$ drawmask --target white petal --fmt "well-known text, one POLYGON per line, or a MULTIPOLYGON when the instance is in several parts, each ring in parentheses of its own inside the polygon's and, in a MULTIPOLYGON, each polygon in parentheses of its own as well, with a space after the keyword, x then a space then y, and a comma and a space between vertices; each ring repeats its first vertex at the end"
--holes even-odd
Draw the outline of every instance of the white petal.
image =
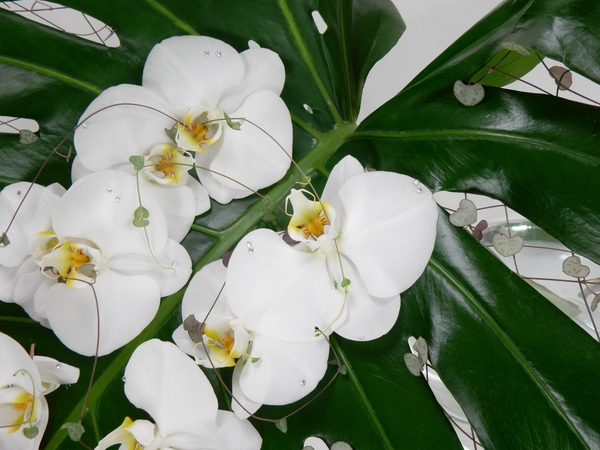
POLYGON ((235 367, 232 377, 232 391, 233 397, 231 401, 231 408, 235 415, 240 419, 246 419, 256 412, 262 405, 262 403, 253 402, 246 397, 240 386, 240 379, 244 366, 243 360, 239 360, 235 367))
POLYGON ((36 397, 42 395, 42 389, 40 377, 37 368, 27 352, 19 343, 9 336, 0 332, 0 355, 2 355, 2 364, 0 364, 0 387, 8 385, 13 385, 18 386, 32 394, 35 392, 36 397), (34 384, 32 386, 32 379, 34 384))
POLYGON ((25 195, 29 191, 25 200, 21 206, 7 234, 11 243, 0 251, 0 264, 9 267, 18 266, 29 254, 28 244, 31 238, 39 232, 49 230, 52 226, 52 216, 61 198, 51 190, 39 185, 25 182, 20 182, 5 187, 0 194, 0 227, 3 232, 11 220, 25 195))
POLYGON ((148 241, 143 228, 134 227, 132 223, 134 211, 139 207, 138 193, 134 176, 122 172, 110 171, 96 173, 74 183, 63 197, 57 208, 53 220, 53 229, 58 235, 74 238, 82 238, 90 241, 100 248, 104 257, 125 253, 149 255, 149 244, 155 254, 160 253, 168 241, 168 231, 164 214, 150 194, 141 191, 142 205, 150 212, 149 225, 145 229, 148 234, 148 241))
POLYGON ((158 286, 160 290, 160 296, 162 297, 173 294, 183 287, 188 280, 192 270, 190 257, 184 247, 170 239, 168 245, 159 253, 155 253, 154 257, 145 255, 133 254, 123 254, 117 255, 110 260, 110 266, 111 270, 117 273, 128 276, 136 276, 143 275, 151 277, 158 286))
POLYGON ((189 108, 198 105, 204 105, 211 108, 216 108, 223 94, 232 87, 238 84, 243 78, 245 70, 244 63, 237 51, 227 44, 219 40, 204 36, 179 36, 169 38, 154 46, 147 59, 144 69, 142 84, 160 95, 171 104, 185 105, 189 108))
POLYGON ((73 183, 85 177, 94 173, 94 172, 90 170, 85 166, 83 164, 78 156, 74 157, 72 166, 71 171, 71 178, 73 183))
POLYGON ((41 396, 38 399, 40 403, 39 417, 35 424, 38 429, 38 435, 33 439, 28 439, 23 435, 21 430, 8 434, 0 433, 0 449, 15 450, 38 450, 47 425, 49 414, 49 409, 45 397, 41 396))
POLYGON ((156 145, 170 142, 163 129, 173 127, 181 110, 176 110, 151 90, 140 86, 124 84, 106 89, 88 107, 80 119, 85 122, 75 131, 74 142, 80 162, 89 170, 96 171, 121 168, 132 174, 134 173, 133 165, 129 162, 129 157, 135 155, 145 155, 156 145), (123 103, 133 103, 144 106, 120 105, 123 103))
POLYGON ((188 187, 184 185, 161 185, 155 184, 143 177, 139 180, 143 183, 145 191, 149 192, 158 203, 165 216, 169 230, 169 236, 179 243, 188 233, 196 215, 196 200, 193 191, 188 187))
POLYGON ((242 239, 234 251, 229 263, 226 290, 231 309, 247 329, 271 337, 291 342, 314 342, 315 326, 325 331, 336 321, 344 320, 343 295, 334 289, 333 281, 328 274, 325 259, 316 254, 299 251, 289 246, 274 232, 263 228, 252 232, 242 239))
POLYGON ((202 450, 260 450, 262 443, 262 439, 251 423, 246 420, 240 420, 231 412, 219 410, 216 417, 218 429, 215 433, 209 436, 203 437, 201 444, 198 448, 202 448, 202 450))
POLYGON ((285 68, 278 54, 270 50, 263 48, 245 50, 240 55, 244 62, 245 68, 245 73, 244 77, 239 84, 233 87, 226 92, 220 104, 220 109, 227 111, 235 111, 250 94, 262 90, 267 90, 272 92, 278 96, 281 94, 285 80, 285 68))
POLYGON ((261 127, 263 132, 247 121, 243 123, 240 130, 234 130, 228 127, 224 127, 221 145, 216 155, 206 155, 214 150, 208 146, 206 154, 198 154, 196 160, 198 166, 207 167, 230 178, 225 178, 201 169, 197 170, 199 178, 208 191, 210 196, 221 203, 227 203, 234 198, 244 198, 252 193, 249 189, 256 190, 269 186, 282 178, 290 166, 292 149, 292 127, 289 112, 283 101, 270 91, 259 91, 249 96, 239 109, 228 114, 233 118, 246 118, 261 127), (212 179, 222 185, 228 192, 219 193, 213 186, 212 179))
POLYGON ((339 203, 338 194, 343 184, 354 176, 365 172, 363 167, 357 159, 349 155, 345 157, 333 167, 321 196, 321 200, 329 202, 334 208, 334 209, 339 208, 339 203))
POLYGON ((143 409, 153 417, 162 435, 170 436, 176 433, 192 433, 200 435, 209 435, 214 433, 217 428, 215 417, 217 413, 217 399, 207 378, 196 364, 173 344, 153 339, 142 344, 134 351, 125 371, 125 392, 129 400, 137 407, 143 409))
POLYGON ((226 278, 227 269, 223 264, 222 260, 217 260, 203 267, 200 271, 195 274, 186 290, 182 303, 182 316, 184 320, 189 314, 194 314, 197 320, 202 322, 210 309, 212 314, 233 317, 233 313, 230 308, 227 301, 225 290, 223 289, 226 278))
POLYGON ((40 374, 41 380, 44 384, 49 385, 44 391, 44 395, 50 393, 63 384, 73 384, 77 382, 79 377, 80 372, 78 368, 65 363, 60 362, 52 358, 35 355, 33 360, 40 374))
MULTIPOLYGON (((157 284, 151 277, 145 276, 134 277, 121 275, 109 270, 104 270, 99 273, 94 286, 98 300, 98 306, 100 313, 100 331, 99 356, 110 353, 131 341, 149 324, 156 314, 160 301, 160 292, 157 284)), ((53 331, 64 344, 72 350, 83 355, 90 356, 95 354, 97 331, 97 321, 96 304, 92 289, 88 287, 73 288, 61 283, 53 286, 46 295, 46 312, 53 331)))
POLYGON ((317 341, 308 343, 289 343, 269 338, 255 333, 250 357, 260 359, 253 363, 249 359, 243 367, 240 379, 240 386, 245 395, 254 402, 273 405, 285 405, 301 399, 313 391, 326 372, 329 347, 327 341, 323 338, 317 341))
POLYGON ((207 192, 206 188, 199 183, 196 179, 191 176, 186 176, 184 182, 187 187, 191 189, 194 194, 196 202, 196 208, 195 215, 199 215, 209 210, 211 206, 210 199, 207 192))
POLYGON ((392 328, 396 321, 400 310, 400 295, 395 295, 388 298, 375 298, 368 293, 360 276, 351 262, 344 258, 344 269, 346 277, 352 282, 348 287, 347 308, 347 319, 334 331, 344 338, 359 341, 367 341, 375 339, 384 335, 392 328))
POLYGON ((437 206, 429 190, 420 184, 420 194, 412 178, 399 174, 387 172, 371 172, 354 176, 342 186, 339 192, 339 200, 343 211, 336 211, 341 231, 338 241, 341 252, 355 264, 368 292, 374 296, 382 298, 393 296, 407 289, 419 278, 426 266, 432 253, 435 240, 438 213, 437 206))

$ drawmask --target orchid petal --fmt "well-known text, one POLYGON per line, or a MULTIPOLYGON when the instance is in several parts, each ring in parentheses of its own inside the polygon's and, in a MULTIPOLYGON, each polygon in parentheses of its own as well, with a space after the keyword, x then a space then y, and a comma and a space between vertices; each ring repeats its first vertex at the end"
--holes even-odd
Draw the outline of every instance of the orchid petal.
POLYGON ((360 275, 352 263, 343 257, 344 275, 352 282, 348 287, 348 294, 346 303, 347 315, 346 320, 339 326, 334 329, 337 334, 347 339, 358 341, 369 341, 385 335, 395 324, 399 314, 401 304, 399 295, 394 295, 388 298, 377 298, 370 295, 367 291, 360 275))
POLYGON ((172 128, 177 121, 176 117, 182 114, 184 110, 176 110, 150 89, 139 86, 122 84, 103 91, 88 107, 82 116, 83 124, 77 128, 74 137, 74 142, 80 162, 89 170, 96 171, 121 168, 127 169, 131 175, 135 172, 128 158, 134 155, 144 156, 154 145, 169 143, 169 139, 164 132, 165 128, 172 128))
POLYGON ((338 194, 344 183, 354 176, 365 172, 364 168, 357 159, 349 155, 348 155, 335 165, 331 171, 325 187, 321 196, 321 200, 328 202, 333 206, 334 210, 340 208, 339 203, 338 194))
POLYGON ((98 324, 96 306, 99 310, 100 337, 98 355, 101 356, 110 353, 131 341, 149 324, 156 314, 160 301, 160 292, 157 284, 150 276, 125 276, 110 270, 99 271, 94 287, 97 303, 91 287, 72 288, 62 283, 56 284, 46 293, 46 312, 53 330, 60 340, 72 350, 83 355, 90 356, 95 354, 98 324))
POLYGON ((224 93, 242 80, 245 72, 244 62, 236 50, 227 44, 219 40, 204 36, 179 36, 166 39, 154 46, 146 61, 143 76, 143 86, 152 90, 160 95, 172 104, 185 105, 189 108, 199 104, 212 108, 216 107, 224 93))
POLYGON ((179 242, 187 235, 196 215, 196 200, 193 191, 188 187, 184 185, 173 185, 166 187, 152 183, 143 177, 140 178, 145 191, 149 192, 164 213, 169 231, 169 237, 179 242))
POLYGON ((238 244, 229 261, 226 290, 231 309, 247 329, 273 338, 293 342, 314 342, 315 326, 325 331, 337 320, 342 321, 344 317, 343 302, 343 294, 335 290, 333 281, 328 274, 325 258, 312 253, 300 251, 287 245, 278 235, 270 230, 260 229, 250 233, 238 244))
POLYGON ((191 176, 187 175, 183 180, 183 184, 187 187, 192 190, 196 201, 196 205, 195 216, 199 215, 209 210, 211 206, 210 199, 207 191, 205 187, 200 184, 200 182, 191 176))
POLYGON ((38 435, 33 439, 29 439, 24 436, 21 431, 8 434, 0 433, 0 449, 21 450, 38 450, 47 425, 49 414, 49 409, 45 397, 41 396, 38 399, 38 418, 35 425, 38 429, 38 435))
POLYGON ((0 355, 2 355, 2 364, 0 364, 0 387, 8 385, 15 385, 33 394, 35 390, 35 396, 41 395, 42 391, 41 380, 37 368, 27 352, 23 348, 19 343, 9 336, 0 332, 0 355))
POLYGON ((202 450, 260 450, 262 443, 262 438, 254 428, 251 423, 246 420, 240 420, 231 412, 219 410, 216 415, 217 431, 213 434, 202 438, 201 445, 193 448, 202 448, 202 450))
POLYGON ((196 160, 199 167, 207 167, 216 172, 228 176, 226 178, 214 173, 207 177, 207 171, 197 169, 199 178, 208 191, 210 196, 221 203, 227 203, 234 198, 242 198, 251 194, 253 190, 258 190, 274 183, 283 177, 291 163, 292 135, 292 127, 289 112, 283 101, 270 91, 258 91, 249 96, 238 110, 231 113, 232 119, 245 118, 260 126, 262 130, 247 122, 242 123, 240 131, 227 127, 223 129, 222 143, 215 156, 208 154, 213 152, 213 147, 208 148, 206 154, 198 154, 196 160), (228 191, 221 193, 216 192, 209 180, 213 179, 223 186, 228 191))
POLYGON ((283 405, 295 402, 312 392, 323 377, 327 368, 327 359, 329 352, 329 345, 324 338, 310 343, 288 343, 254 333, 250 358, 244 365, 240 378, 240 388, 249 400, 259 403, 273 405, 283 405), (252 363, 251 358, 259 359, 252 363))
POLYGON ((211 385, 199 367, 187 356, 173 344, 153 339, 142 344, 134 351, 125 371, 125 394, 136 407, 143 409, 153 417, 162 435, 169 437, 169 442, 174 446, 177 433, 186 434, 192 433, 204 436, 212 434, 218 429, 215 419, 217 412, 217 401, 211 385))
POLYGON ((57 235, 86 239, 94 243, 102 252, 104 256, 111 256, 123 253, 149 254, 149 246, 155 254, 161 252, 168 241, 168 233, 166 221, 160 208, 151 195, 141 192, 144 207, 150 212, 150 225, 142 229, 132 225, 133 213, 139 206, 137 186, 134 176, 122 172, 110 171, 96 173, 74 183, 65 194, 56 209, 52 224, 57 235))
POLYGON ((10 245, 3 247, 0 253, 0 265, 8 267, 14 267, 20 264, 30 254, 28 247, 30 239, 39 232, 48 230, 52 228, 52 217, 61 197, 43 186, 26 182, 20 182, 5 187, 0 194, 0 229, 5 230, 28 190, 27 199, 21 205, 8 233, 10 245))
POLYGON ((249 400, 240 387, 240 378, 246 363, 246 361, 239 360, 234 369, 232 377, 232 395, 231 408, 235 415, 240 419, 246 419, 256 412, 262 405, 262 403, 257 403, 249 400))
POLYGON ((71 178, 73 183, 85 177, 94 173, 95 172, 90 170, 85 166, 84 166, 79 157, 75 156, 72 163, 71 172, 71 178))
POLYGON ((34 355, 33 360, 39 372, 41 380, 45 388, 43 394, 45 395, 53 391, 63 384, 73 384, 77 382, 80 374, 79 368, 60 362, 55 359, 43 356, 34 355))
POLYGON ((222 260, 217 260, 203 267, 200 271, 195 274, 186 290, 182 303, 182 315, 185 319, 189 314, 194 314, 199 322, 204 321, 206 315, 210 310, 211 314, 234 317, 232 312, 225 297, 225 291, 222 292, 226 278, 227 269, 223 264, 222 260))
POLYGON ((262 90, 267 90, 272 92, 278 96, 281 94, 285 80, 285 68, 278 54, 268 49, 262 48, 244 50, 240 55, 244 62, 245 70, 244 78, 235 86, 229 89, 224 95, 219 105, 222 110, 229 111, 234 111, 240 107, 242 103, 248 96, 254 92, 262 90))
POLYGON ((110 261, 111 270, 126 276, 134 276, 143 275, 151 277, 158 286, 162 297, 173 294, 184 286, 192 272, 191 265, 191 260, 187 252, 184 247, 172 240, 170 240, 160 253, 154 254, 154 257, 150 256, 135 254, 120 254, 113 257, 110 261))
POLYGON ((378 298, 390 297, 406 290, 420 277, 430 258, 435 240, 438 214, 437 206, 429 190, 420 185, 418 190, 412 178, 392 172, 371 172, 354 176, 342 186, 339 192, 339 202, 342 207, 341 211, 336 211, 338 215, 340 234, 338 241, 341 252, 354 263, 369 293, 378 298))

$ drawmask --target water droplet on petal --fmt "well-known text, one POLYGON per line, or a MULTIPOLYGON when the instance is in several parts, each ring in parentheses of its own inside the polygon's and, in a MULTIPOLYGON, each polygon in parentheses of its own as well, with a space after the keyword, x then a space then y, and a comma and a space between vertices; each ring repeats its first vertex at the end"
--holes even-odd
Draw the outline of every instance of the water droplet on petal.
POLYGON ((204 56, 207 57, 208 57, 210 53, 209 50, 205 50, 204 52, 204 56))
POLYGON ((124 382, 126 382, 126 378, 124 375, 122 378, 123 383, 124 382))
POLYGON ((7 388, 11 388, 15 385, 12 384, 10 384, 5 387, 7 388))
POLYGON ((112 193, 112 187, 107 187, 106 191, 110 193, 111 191, 112 193))
POLYGON ((246 244, 246 245, 248 249, 248 253, 252 254, 254 250, 251 242, 249 240, 246 244))
POLYGON ((55 369, 59 369, 63 366, 59 363, 57 363, 55 367, 57 368, 55 369))
POLYGON ((18 196, 20 196, 21 195, 21 191, 17 191, 16 194, 18 196))
POLYGON ((306 381, 305 380, 301 380, 300 383, 301 386, 305 386, 306 385, 306 381))
POLYGON ((421 188, 417 188, 417 193, 419 193, 419 195, 422 191, 422 189, 421 188))
POLYGON ((216 51, 216 56, 219 57, 221 56, 221 51, 216 51))
POLYGON ((120 202, 120 198, 119 197, 115 197, 115 202, 120 202))
POLYGON ((365 337, 363 336, 359 336, 359 340, 362 341, 366 340, 365 339, 365 337))
POLYGON ((414 185, 417 186, 418 186, 420 182, 418 182, 420 181, 415 179, 414 181, 414 185))
POLYGON ((87 128, 87 124, 85 123, 83 123, 82 128, 86 129, 87 128))

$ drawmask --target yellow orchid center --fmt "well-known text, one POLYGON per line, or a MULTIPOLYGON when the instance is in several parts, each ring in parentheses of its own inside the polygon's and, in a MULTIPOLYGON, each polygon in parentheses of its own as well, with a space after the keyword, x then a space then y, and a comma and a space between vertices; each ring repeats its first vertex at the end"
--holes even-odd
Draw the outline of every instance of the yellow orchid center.
POLYGON ((221 334, 216 330, 205 327, 205 342, 210 358, 214 364, 220 367, 228 367, 236 365, 236 358, 240 356, 232 352, 235 345, 235 339, 232 335, 232 330, 227 330, 221 334))
MULTIPOLYGON (((128 450, 141 450, 145 449, 147 445, 151 444, 154 434, 155 425, 145 420, 138 420, 134 421, 127 416, 121 425, 106 436, 98 443, 96 450, 104 450, 115 445, 120 444, 128 450), (146 443, 145 445, 139 442, 135 435, 144 436, 139 438, 146 443)), ((153 446, 152 448, 158 448, 153 446)))
POLYGON ((32 423, 37 420, 37 412, 39 408, 39 401, 30 393, 18 386, 8 386, 3 389, 8 390, 7 395, 11 397, 7 403, 0 403, 0 415, 1 419, 0 428, 0 433, 10 434, 19 430, 23 425, 32 423))
POLYGON ((56 245, 51 252, 44 256, 41 261, 41 265, 45 273, 49 271, 70 285, 78 278, 90 278, 87 271, 83 270, 83 266, 94 263, 92 257, 86 253, 83 247, 68 240, 63 243, 56 245))
POLYGON ((303 194, 304 190, 297 190, 293 189, 287 199, 292 205, 294 212, 290 220, 288 227, 288 232, 292 238, 301 238, 308 239, 312 237, 316 239, 325 233, 325 226, 330 225, 329 214, 332 209, 330 204, 326 202, 312 201, 306 198, 303 194))
POLYGON ((171 146, 166 144, 162 144, 154 147, 146 158, 146 162, 152 163, 148 166, 145 166, 147 170, 151 172, 153 179, 161 184, 174 183, 178 183, 183 175, 188 172, 195 162, 191 156, 184 154, 171 146))
POLYGON ((176 140, 178 147, 186 151, 205 152, 203 145, 210 145, 217 141, 221 136, 222 126, 221 120, 223 116, 221 112, 216 110, 212 111, 207 111, 200 109, 198 110, 188 110, 184 117, 184 124, 179 123, 177 131, 176 140))

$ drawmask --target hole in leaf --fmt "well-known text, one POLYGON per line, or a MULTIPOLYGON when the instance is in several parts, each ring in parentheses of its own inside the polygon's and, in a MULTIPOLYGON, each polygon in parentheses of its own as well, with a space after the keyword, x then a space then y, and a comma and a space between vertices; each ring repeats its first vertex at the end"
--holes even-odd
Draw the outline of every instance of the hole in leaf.
POLYGON ((0 116, 0 133, 15 134, 19 134, 21 130, 27 130, 31 132, 35 132, 39 131, 39 124, 35 120, 24 118, 20 118, 8 116, 0 116))
POLYGON ((17 0, 19 1, 1 2, 0 7, 4 9, 15 13, 25 18, 33 21, 100 44, 110 47, 115 48, 120 46, 120 41, 114 30, 109 26, 93 17, 76 10, 66 7, 57 3, 33 0, 17 0))
POLYGON ((315 10, 315 11, 312 12, 312 16, 318 31, 320 34, 324 34, 328 27, 326 23, 319 12, 315 10))

